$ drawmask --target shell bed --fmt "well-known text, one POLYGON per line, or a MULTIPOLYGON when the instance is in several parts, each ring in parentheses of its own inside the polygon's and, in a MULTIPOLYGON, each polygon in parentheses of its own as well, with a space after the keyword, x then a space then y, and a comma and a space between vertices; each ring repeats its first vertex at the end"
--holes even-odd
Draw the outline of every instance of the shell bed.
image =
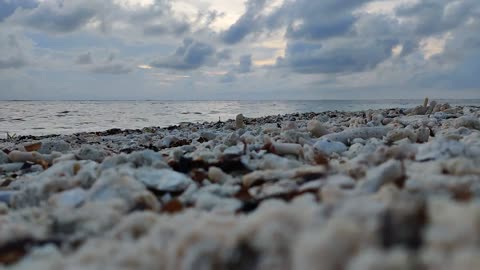
POLYGON ((410 110, 397 108, 356 112, 332 112, 295 114, 250 118, 239 115, 235 120, 213 123, 186 123, 166 128, 146 128, 142 130, 110 130, 103 132, 64 135, 12 137, 0 141, 0 269, 144 269, 199 270, 217 269, 244 270, 266 269, 385 270, 404 269, 461 270, 480 269, 480 107, 454 107, 434 102, 410 110))

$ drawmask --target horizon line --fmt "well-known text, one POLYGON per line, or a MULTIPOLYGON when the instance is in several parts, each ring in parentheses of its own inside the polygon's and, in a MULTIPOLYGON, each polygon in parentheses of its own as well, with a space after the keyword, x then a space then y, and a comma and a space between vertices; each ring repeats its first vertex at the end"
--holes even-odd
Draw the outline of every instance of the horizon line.
MULTIPOLYGON (((415 100, 424 100, 424 98, 383 98, 379 99, 375 98, 361 98, 357 99, 0 99, 0 102, 26 102, 31 101, 35 102, 40 101, 148 101, 175 102, 200 101, 260 101, 385 101, 392 100, 390 101, 415 100)), ((476 98, 432 98, 428 97, 428 99, 433 100, 456 100, 460 101, 473 100, 480 100, 480 97, 476 98)))

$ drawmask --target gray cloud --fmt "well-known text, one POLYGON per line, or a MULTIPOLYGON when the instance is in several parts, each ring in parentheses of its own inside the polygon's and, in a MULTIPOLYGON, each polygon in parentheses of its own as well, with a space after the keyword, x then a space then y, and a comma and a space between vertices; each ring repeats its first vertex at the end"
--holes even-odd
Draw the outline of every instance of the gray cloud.
POLYGON ((464 23, 473 16, 479 16, 474 12, 478 12, 478 1, 474 0, 448 1, 450 0, 422 0, 415 3, 401 6, 396 9, 396 15, 400 17, 407 18, 411 21, 412 30, 419 35, 430 35, 442 33, 448 31, 457 27, 464 23))
POLYGON ((101 74, 120 75, 129 73, 133 71, 131 67, 125 63, 116 61, 115 53, 109 53, 105 59, 99 62, 98 59, 103 57, 97 55, 96 57, 97 61, 96 62, 91 52, 87 52, 78 56, 75 61, 76 64, 83 66, 88 71, 94 73, 101 74))
POLYGON ((18 69, 27 66, 28 62, 28 48, 29 46, 24 38, 12 33, 0 33, 0 69, 18 69))
POLYGON ((94 73, 102 74, 119 75, 128 73, 133 72, 131 68, 123 64, 119 63, 112 63, 108 64, 105 64, 97 65, 90 70, 94 73))
POLYGON ((219 81, 221 82, 219 83, 226 83, 226 84, 235 82, 237 78, 234 72, 232 71, 229 72, 221 76, 219 81))
POLYGON ((241 73, 248 73, 252 71, 252 56, 250 55, 244 55, 240 57, 239 61, 238 72, 241 73))
POLYGON ((27 64, 26 60, 20 57, 16 56, 14 57, 9 57, 4 59, 0 59, 0 69, 16 69, 21 68, 27 65, 27 64))
POLYGON ((480 89, 480 78, 477 73, 480 68, 480 37, 477 30, 480 29, 480 20, 476 20, 463 28, 451 33, 451 37, 446 40, 445 48, 442 53, 434 56, 430 59, 430 67, 422 72, 413 77, 414 82, 423 87, 434 88, 463 89, 480 89))
POLYGON ((205 65, 215 65, 219 60, 216 56, 216 49, 212 45, 198 41, 194 40, 195 39, 186 38, 181 46, 177 48, 174 54, 168 57, 160 59, 153 61, 150 65, 157 68, 162 68, 180 70, 192 70, 197 69, 205 65))
POLYGON ((92 64, 93 62, 92 57, 90 52, 87 52, 87 53, 79 55, 76 60, 75 63, 79 65, 85 65, 92 64))
POLYGON ((190 25, 186 22, 175 22, 170 25, 158 24, 154 24, 145 26, 143 32, 145 35, 156 36, 160 36, 169 34, 175 36, 180 36, 186 33, 190 30, 190 25))
POLYGON ((352 11, 373 0, 349 0, 345 1, 327 0, 317 1, 307 0, 285 1, 283 5, 267 15, 262 15, 266 2, 263 0, 250 0, 246 2, 246 11, 238 20, 220 35, 224 43, 230 44, 234 44, 241 41, 250 34, 265 31, 270 31, 278 29, 283 26, 287 27, 286 37, 293 39, 307 39, 318 40, 342 35, 347 33, 356 22, 357 18, 352 11))
POLYGON ((38 3, 37 1, 33 0, 0 0, 0 22, 12 15, 18 8, 27 9, 31 9, 37 7, 38 3))
POLYGON ((351 73, 374 69, 377 65, 391 56, 393 48, 398 41, 393 40, 373 41, 353 40, 345 40, 347 41, 329 43, 325 45, 315 43, 299 41, 291 41, 287 46, 285 58, 278 59, 277 66, 290 68, 294 71, 300 73, 351 73))
POLYGON ((262 17, 258 14, 263 10, 265 6, 266 0, 248 0, 246 3, 246 12, 232 25, 224 32, 221 34, 221 38, 225 43, 230 44, 238 43, 242 40, 249 34, 253 31, 260 27, 262 17))
POLYGON ((319 1, 299 0, 292 3, 288 3, 283 7, 291 11, 291 17, 288 23, 287 37, 296 39, 301 38, 317 40, 328 38, 345 34, 349 31, 358 18, 352 14, 354 10, 370 0, 351 0, 343 1, 329 0, 319 1))
POLYGON ((97 13, 101 11, 100 6, 97 1, 79 1, 74 0, 70 1, 45 1, 40 3, 37 7, 33 9, 17 11, 17 13, 12 18, 14 22, 18 23, 31 28, 47 32, 60 33, 65 33, 74 31, 82 27, 97 15, 97 13))

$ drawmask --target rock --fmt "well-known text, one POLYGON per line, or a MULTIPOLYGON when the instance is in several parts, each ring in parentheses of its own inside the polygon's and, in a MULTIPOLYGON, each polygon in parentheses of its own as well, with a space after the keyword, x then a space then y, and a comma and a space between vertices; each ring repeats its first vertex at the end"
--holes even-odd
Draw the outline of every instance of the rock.
POLYGON ((208 141, 215 139, 217 136, 218 135, 213 132, 206 131, 202 131, 200 134, 200 137, 206 139, 208 141))
POLYGON ((379 190, 381 186, 387 183, 392 183, 401 180, 404 174, 401 162, 393 159, 386 162, 375 168, 368 170, 365 179, 360 183, 359 189, 364 192, 373 193, 379 190))
POLYGON ((417 137, 413 130, 405 128, 406 129, 395 129, 388 132, 386 138, 387 142, 391 143, 394 142, 407 138, 408 138, 410 142, 415 142, 417 141, 417 137))
POLYGON ((427 111, 427 107, 422 106, 418 106, 414 108, 409 114, 410 115, 425 115, 425 114, 427 111))
POLYGON ((417 143, 424 143, 428 142, 428 141, 430 137, 430 129, 426 127, 421 127, 417 129, 415 133, 417 139, 417 143))
MULTIPOLYGON (((130 208, 140 207, 154 210, 159 208, 159 204, 155 196, 145 189, 144 185, 127 174, 123 174, 113 170, 103 173, 89 191, 87 197, 87 201, 92 202, 105 202, 117 200, 121 200, 130 208)), ((150 176, 147 172, 145 178, 150 176)))
POLYGON ((219 212, 228 213, 232 213, 236 211, 242 207, 242 204, 238 199, 224 198, 208 193, 201 193, 196 200, 195 207, 202 210, 219 212))
POLYGON ((25 150, 28 152, 38 151, 41 148, 42 144, 41 142, 36 142, 38 143, 31 143, 24 145, 25 150))
POLYGON ((37 152, 29 152, 11 151, 8 156, 11 161, 14 162, 27 162, 27 161, 36 163, 41 161, 45 160, 45 159, 42 154, 41 154, 37 152))
POLYGON ((76 155, 77 159, 82 160, 91 160, 100 163, 104 160, 107 155, 106 152, 98 148, 91 146, 88 145, 84 145, 77 151, 76 155))
POLYGON ((24 165, 24 163, 20 163, 22 162, 18 163, 14 163, 0 164, 0 173, 8 173, 18 171, 22 169, 24 165))
POLYGON ((480 121, 477 117, 471 116, 463 116, 456 119, 455 118, 454 124, 455 128, 465 127, 468 128, 473 129, 480 130, 480 121))
POLYGON ((437 160, 442 160, 454 157, 465 156, 467 152, 466 151, 465 145, 458 141, 441 139, 437 139, 426 144, 419 145, 418 152, 415 159, 418 161, 437 160))
POLYGON ((307 129, 310 133, 312 136, 317 138, 322 136, 328 134, 328 130, 324 127, 323 126, 320 121, 316 120, 312 120, 307 123, 307 129))
POLYGON ((276 154, 281 155, 291 155, 302 156, 303 154, 303 148, 300 144, 290 143, 271 143, 268 147, 269 151, 276 154))
POLYGON ((387 132, 391 129, 386 127, 364 127, 360 128, 348 129, 338 133, 334 133, 323 136, 322 139, 328 139, 332 141, 338 141, 343 143, 349 145, 354 139, 359 138, 365 139, 376 138, 380 139, 387 135, 387 132))
POLYGON ((50 154, 53 152, 58 152, 65 153, 70 152, 71 148, 69 144, 63 140, 45 140, 41 141, 41 147, 38 151, 39 153, 44 154, 50 154))
POLYGON ((244 152, 243 148, 242 148, 238 146, 232 146, 227 148, 223 151, 224 156, 225 155, 231 155, 235 156, 240 155, 244 152))
POLYGON ((48 199, 48 203, 52 206, 57 207, 63 207, 74 208, 79 206, 85 201, 87 197, 87 193, 84 189, 80 188, 74 188, 76 189, 69 190, 55 194, 48 199))
POLYGON ((7 154, 0 150, 0 165, 7 163, 11 162, 10 161, 10 160, 7 154))
POLYGON ((256 162, 256 166, 253 167, 253 169, 267 170, 272 169, 291 169, 301 167, 302 163, 294 159, 291 159, 273 154, 268 153, 270 154, 265 154, 261 159, 256 162))
POLYGON ((214 183, 218 183, 222 184, 226 182, 230 179, 230 176, 222 171, 221 169, 213 166, 208 169, 208 178, 214 183))
POLYGON ((437 104, 435 101, 432 101, 428 107, 426 113, 427 115, 431 115, 430 114, 434 113, 435 108, 437 104))
POLYGON ((236 129, 241 129, 245 128, 244 117, 242 114, 238 114, 236 117, 235 121, 235 125, 236 129))
POLYGON ((342 142, 332 141, 328 139, 321 139, 321 140, 315 143, 314 145, 314 149, 326 155, 330 155, 334 153, 336 153, 340 154, 348 150, 348 147, 344 144, 342 142))
POLYGON ((13 197, 14 196, 16 192, 14 191, 8 191, 0 190, 0 203, 5 203, 6 205, 10 205, 13 197))
POLYGON ((428 105, 429 99, 427 96, 424 100, 423 107, 425 107, 425 109, 428 105))
POLYGON ((228 146, 232 146, 236 145, 240 138, 236 132, 232 132, 227 136, 226 136, 224 140, 224 144, 228 146))
POLYGON ((282 123, 282 131, 296 130, 298 127, 295 121, 284 121, 286 122, 282 123))
POLYGON ((259 182, 272 182, 277 181, 280 179, 291 179, 295 181, 302 181, 305 179, 315 179, 322 178, 326 172, 326 168, 322 166, 307 166, 288 170, 271 170, 257 171, 247 174, 243 176, 242 181, 244 186, 249 187, 259 182))
POLYGON ((160 169, 142 168, 135 171, 135 178, 137 179, 148 187, 155 190, 163 192, 178 192, 183 191, 188 188, 189 185, 193 183, 191 179, 185 175, 168 169, 160 169))

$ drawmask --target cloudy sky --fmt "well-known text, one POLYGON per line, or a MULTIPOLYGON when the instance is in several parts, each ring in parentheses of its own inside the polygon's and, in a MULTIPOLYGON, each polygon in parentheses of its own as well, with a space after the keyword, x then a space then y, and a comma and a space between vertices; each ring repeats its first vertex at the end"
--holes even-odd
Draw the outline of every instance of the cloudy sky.
POLYGON ((376 98, 480 98, 480 1, 474 0, 246 0, 0 0, 0 99, 288 99, 353 99, 376 98))

